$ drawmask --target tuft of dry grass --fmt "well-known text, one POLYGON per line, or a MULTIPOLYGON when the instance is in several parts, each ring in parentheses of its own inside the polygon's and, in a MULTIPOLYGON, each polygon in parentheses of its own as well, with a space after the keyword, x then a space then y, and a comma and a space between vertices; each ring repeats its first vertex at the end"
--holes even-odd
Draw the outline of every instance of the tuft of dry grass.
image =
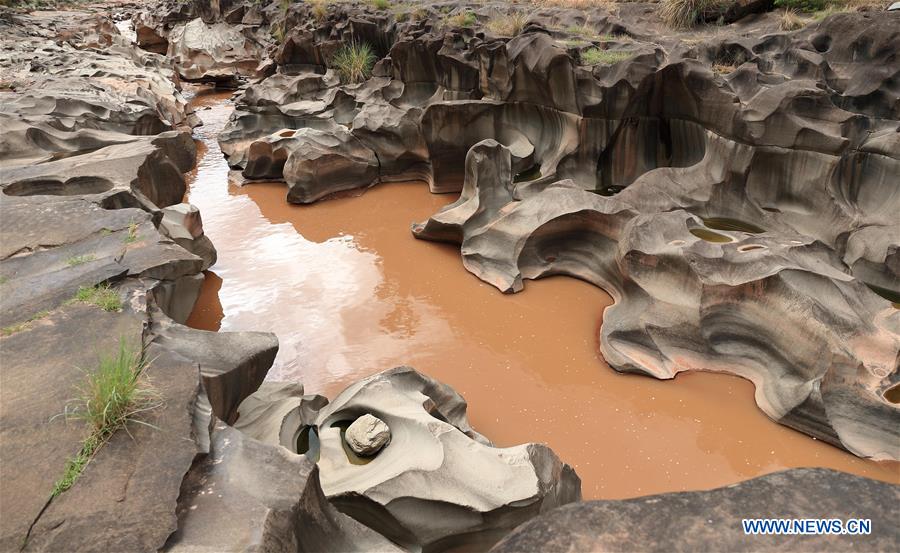
POLYGON ((553 7, 575 9, 585 9, 603 7, 609 10, 615 9, 615 0, 533 0, 533 4, 543 7, 553 7))
POLYGON ((472 27, 477 23, 477 19, 475 13, 470 11, 465 11, 446 18, 446 22, 449 26, 456 27, 472 27))
POLYGON ((329 0, 309 0, 310 8, 310 12, 314 19, 320 24, 327 17, 329 0))
POLYGON ((513 37, 519 35, 522 31, 529 18, 529 14, 517 11, 505 14, 497 12, 493 14, 485 26, 489 31, 497 35, 513 37))
POLYGON ((724 64, 720 63, 712 64, 712 70, 717 74, 722 75, 726 75, 730 74, 735 71, 737 67, 734 65, 724 64))
POLYGON ((702 15, 709 13, 721 7, 724 0, 662 0, 662 6, 659 10, 659 14, 661 18, 668 26, 678 29, 688 28, 694 25, 700 20, 702 15))
POLYGON ((782 11, 779 20, 779 27, 781 30, 790 31, 796 30, 801 28, 805 25, 803 21, 796 10, 792 9, 786 9, 782 11))

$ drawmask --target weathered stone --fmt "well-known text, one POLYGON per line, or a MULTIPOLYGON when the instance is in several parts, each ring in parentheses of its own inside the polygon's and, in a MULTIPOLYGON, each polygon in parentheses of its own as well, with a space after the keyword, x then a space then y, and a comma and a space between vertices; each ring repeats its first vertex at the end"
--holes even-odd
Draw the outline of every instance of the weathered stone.
POLYGON ((825 469, 801 468, 767 475, 737 484, 712 490, 664 494, 624 500, 592 501, 564 506, 541 515, 517 528, 492 549, 491 553, 508 553, 542 551, 549 553, 580 551, 600 552, 638 549, 649 552, 694 551, 710 549, 739 552, 754 551, 838 550, 892 551, 900 536, 894 520, 895 509, 885 506, 896 505, 900 497, 899 486, 825 469), (847 520, 870 519, 872 533, 860 535, 746 535, 741 520, 750 518, 847 520))
POLYGON ((405 548, 412 549, 455 546, 485 549, 515 526, 544 510, 580 499, 580 481, 573 469, 561 462, 548 447, 538 444, 529 444, 508 448, 495 448, 469 427, 465 412, 465 401, 452 389, 407 367, 401 367, 377 374, 350 386, 319 412, 316 422, 320 450, 318 463, 321 486, 325 498, 340 511, 405 548), (351 460, 341 426, 356 419, 358 413, 373 413, 391 429, 391 444, 363 462, 351 460), (430 483, 422 486, 423 476, 430 483))
POLYGON ((381 420, 369 414, 365 414, 354 421, 346 430, 344 439, 356 455, 367 456, 371 456, 377 454, 390 440, 391 435, 389 427, 381 420))

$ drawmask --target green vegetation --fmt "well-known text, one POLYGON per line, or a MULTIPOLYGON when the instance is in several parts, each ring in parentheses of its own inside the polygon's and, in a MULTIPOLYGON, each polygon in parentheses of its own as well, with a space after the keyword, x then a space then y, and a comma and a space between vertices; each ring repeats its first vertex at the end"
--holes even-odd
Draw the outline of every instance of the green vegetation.
POLYGON ((24 321, 4 327, 0 331, 0 336, 7 336, 23 330, 28 327, 31 323, 44 318, 50 314, 50 311, 44 310, 36 313, 24 321))
POLYGON ((87 303, 98 307, 108 312, 119 311, 122 307, 122 302, 118 292, 107 284, 101 284, 94 287, 80 287, 71 302, 78 302, 87 303))
POLYGON ((575 26, 575 25, 564 28, 567 33, 582 37, 593 38, 596 34, 596 30, 592 27, 585 23, 586 24, 575 26))
POLYGON ((65 416, 85 421, 91 427, 91 432, 76 455, 67 461, 64 472, 51 491, 52 498, 71 488, 95 454, 118 429, 127 429, 126 425, 131 422, 148 424, 137 419, 140 415, 162 405, 160 398, 141 376, 147 364, 142 351, 129 346, 123 338, 119 342, 119 349, 114 355, 101 356, 98 366, 94 371, 87 373, 84 384, 78 388, 78 397, 66 407, 65 416))
POLYGON ((827 9, 837 2, 833 0, 774 0, 774 5, 777 7, 803 12, 815 12, 822 11, 827 9))
POLYGON ((7 283, 9 280, 10 279, 6 276, 0 276, 0 285, 7 283))
POLYGON ((81 265, 95 260, 96 256, 92 254, 88 254, 84 255, 75 256, 71 257, 66 260, 66 264, 71 267, 81 265))
POLYGON ((724 0, 662 0, 662 6, 659 11, 659 15, 668 26, 675 28, 687 28, 692 26, 703 18, 705 18, 721 10, 726 3, 724 0))
POLYGON ((363 43, 351 42, 351 43, 339 49, 335 54, 331 62, 333 67, 338 71, 342 82, 347 83, 359 83, 364 81, 370 77, 376 58, 372 48, 368 43, 363 43))
POLYGON ((448 25, 456 27, 472 27, 478 22, 474 12, 466 11, 453 16, 447 17, 446 21, 448 25))
POLYGON ((137 232, 139 225, 133 221, 129 223, 127 235, 122 239, 126 243, 132 243, 139 239, 137 232))
POLYGON ((75 456, 67 460, 62 477, 54 483, 50 496, 54 498, 71 488, 75 481, 87 465, 101 444, 97 441, 96 437, 92 434, 83 442, 82 447, 75 456))
POLYGON ((582 64, 587 65, 608 65, 620 62, 633 56, 633 52, 602 50, 598 48, 592 48, 582 52, 581 57, 582 64))
POLYGON ((513 37, 519 35, 527 22, 529 15, 523 12, 518 11, 505 14, 495 13, 485 25, 488 30, 497 35, 513 37))
POLYGON ((391 4, 389 0, 371 0, 371 3, 374 8, 380 10, 385 10, 389 8, 391 4))

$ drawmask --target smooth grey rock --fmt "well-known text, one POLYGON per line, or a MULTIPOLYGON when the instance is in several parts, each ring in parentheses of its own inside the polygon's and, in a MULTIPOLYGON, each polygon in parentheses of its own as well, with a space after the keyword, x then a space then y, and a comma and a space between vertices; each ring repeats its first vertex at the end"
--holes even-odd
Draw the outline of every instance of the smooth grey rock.
POLYGON ((364 414, 353 422, 346 430, 344 438, 346 442, 357 455, 369 457, 376 454, 390 442, 391 434, 389 427, 381 420, 370 414, 364 414))
POLYGON ((893 551, 900 537, 895 521, 900 488, 896 485, 820 468, 799 468, 767 475, 729 486, 712 490, 663 494, 624 500, 591 501, 564 506, 542 515, 520 526, 491 549, 492 553, 524 553, 538 550, 549 553, 580 551, 598 552, 632 550, 659 552, 713 550, 738 552, 761 551, 767 552, 807 550, 828 551, 893 551), (808 519, 871 519, 871 535, 745 535, 741 521, 746 518, 808 519))
POLYGON ((487 548, 516 525, 547 509, 580 499, 580 480, 571 467, 562 463, 548 447, 537 443, 496 449, 467 425, 464 400, 449 387, 404 366, 377 374, 350 386, 319 412, 316 421, 320 449, 319 474, 323 496, 340 511, 408 550, 452 547, 487 548), (350 459, 340 425, 355 420, 360 412, 376 415, 391 429, 391 444, 363 463, 350 459))

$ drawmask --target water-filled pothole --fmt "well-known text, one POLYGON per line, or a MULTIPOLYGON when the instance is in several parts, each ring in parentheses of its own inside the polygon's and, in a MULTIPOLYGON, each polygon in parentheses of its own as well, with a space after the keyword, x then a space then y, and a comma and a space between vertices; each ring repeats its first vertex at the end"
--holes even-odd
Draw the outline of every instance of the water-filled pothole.
POLYGON ((114 184, 109 180, 99 177, 74 177, 64 181, 57 179, 40 179, 21 181, 10 184, 3 190, 4 194, 11 196, 34 196, 39 195, 70 196, 103 193, 113 188, 114 184))
POLYGON ((751 223, 733 218, 719 217, 702 218, 702 220, 705 226, 711 229, 726 231, 731 231, 744 232, 754 234, 759 234, 765 232, 765 230, 751 223))
POLYGON ((541 177, 541 168, 539 164, 536 164, 531 167, 515 175, 513 182, 516 183, 525 182, 535 180, 541 177))
POLYGON ((734 241, 731 237, 702 228, 695 227, 688 229, 692 234, 706 241, 716 243, 726 243, 734 241))
POLYGON ((883 396, 888 402, 895 404, 900 404, 900 383, 897 383, 884 391, 883 396))
POLYGON ((614 196, 622 191, 626 188, 625 186, 610 185, 591 191, 599 195, 606 196, 614 196))
POLYGON ((305 426, 298 434, 296 445, 296 450, 298 454, 305 454, 311 461, 316 462, 319 460, 320 448, 318 433, 314 426, 305 426))
POLYGON ((364 465, 370 463, 378 455, 371 457, 361 457, 355 454, 355 453, 346 442, 345 437, 346 429, 355 421, 353 420, 343 420, 334 422, 329 426, 332 428, 340 428, 340 441, 343 449, 350 463, 356 465, 364 465))

